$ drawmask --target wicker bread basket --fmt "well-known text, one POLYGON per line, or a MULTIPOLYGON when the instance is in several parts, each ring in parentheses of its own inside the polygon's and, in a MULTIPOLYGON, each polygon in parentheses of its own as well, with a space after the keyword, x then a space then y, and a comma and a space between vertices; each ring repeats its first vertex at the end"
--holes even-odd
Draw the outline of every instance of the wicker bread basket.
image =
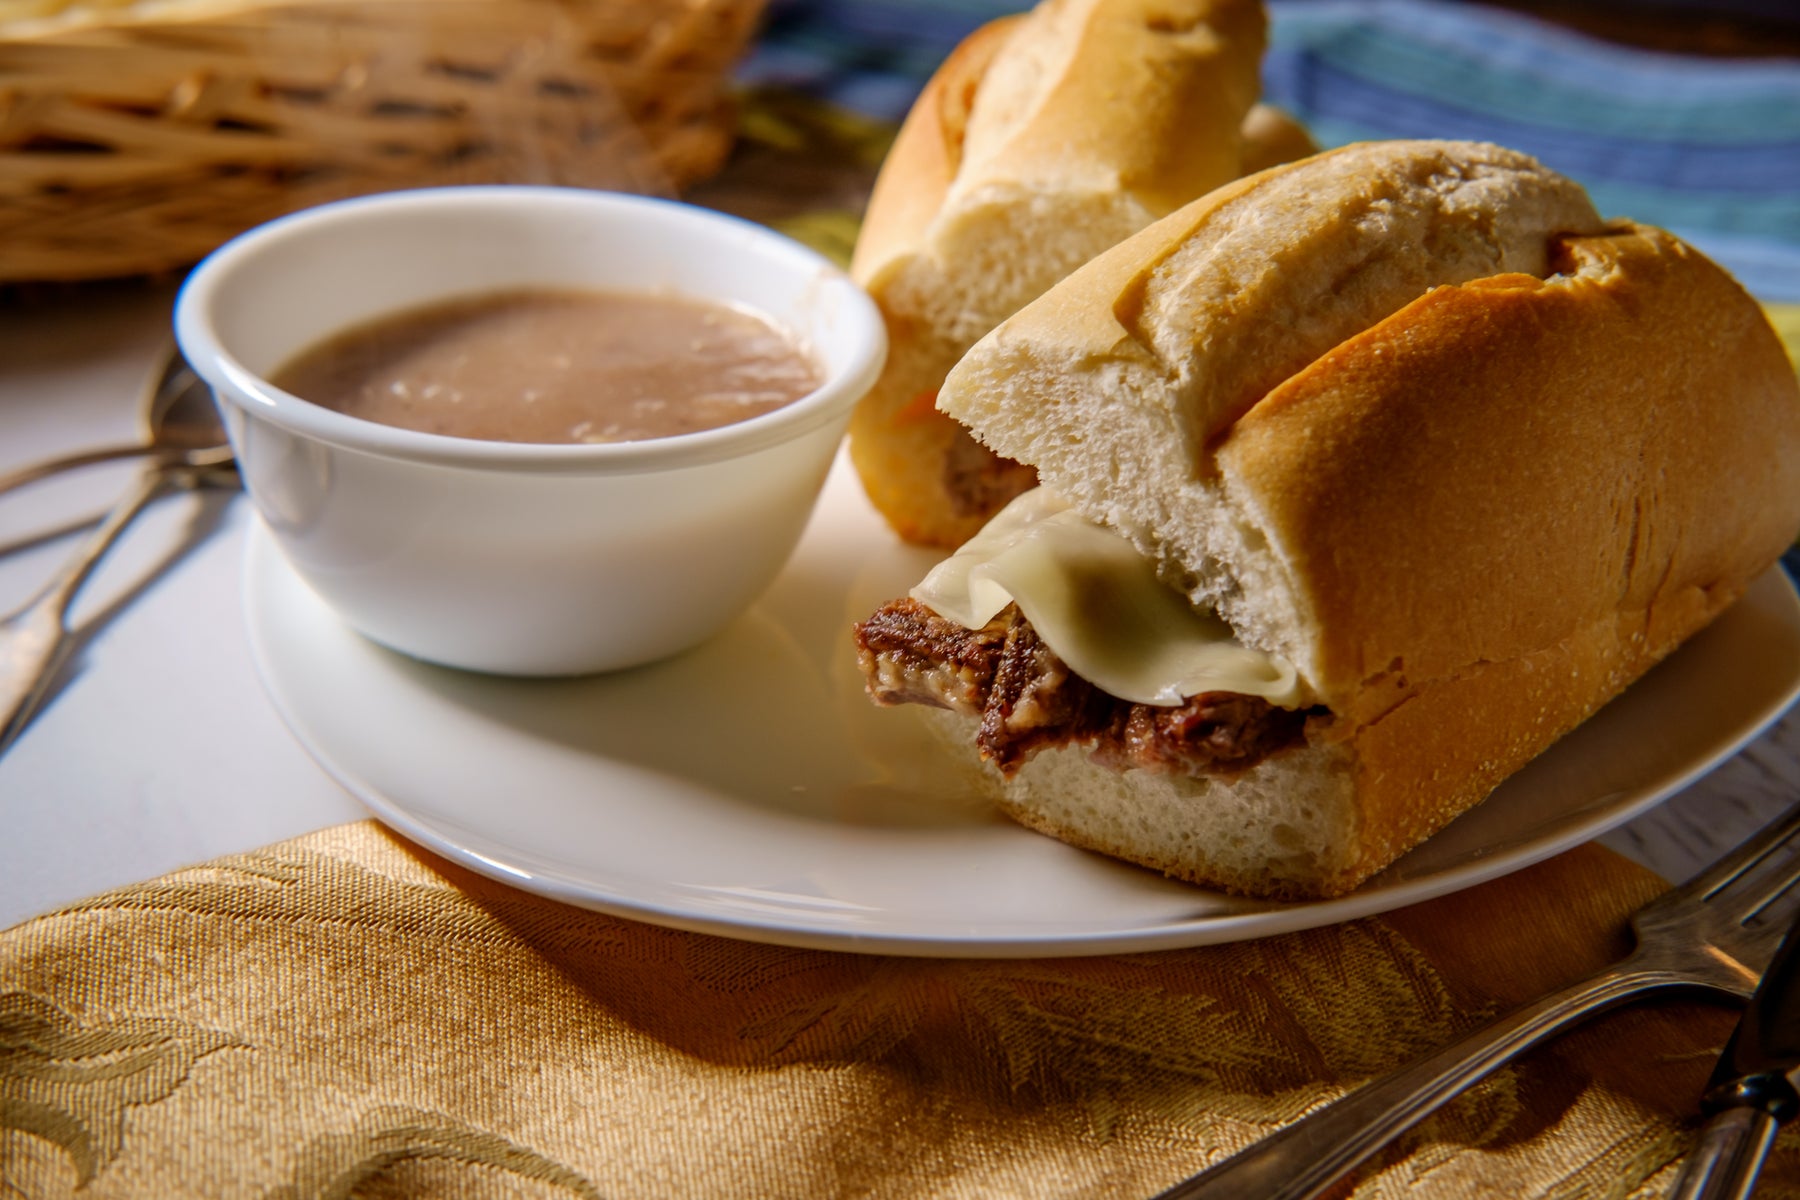
POLYGON ((229 236, 281 213, 353 194, 448 183, 533 182, 668 194, 716 170, 730 146, 728 74, 753 32, 763 0, 148 0, 43 15, 45 0, 0 0, 0 283, 80 280, 158 272, 192 263, 229 236))

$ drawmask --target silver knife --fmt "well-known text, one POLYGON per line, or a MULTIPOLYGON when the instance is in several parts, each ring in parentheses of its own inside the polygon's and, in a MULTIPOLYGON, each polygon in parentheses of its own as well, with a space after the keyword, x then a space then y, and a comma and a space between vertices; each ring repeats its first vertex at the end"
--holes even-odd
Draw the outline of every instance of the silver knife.
POLYGON ((1752 1192, 1759 1171, 1781 1125, 1800 1111, 1800 989, 1800 920, 1789 929, 1716 1066, 1701 1105, 1708 1120, 1670 1195, 1672 1200, 1745 1200, 1752 1192))

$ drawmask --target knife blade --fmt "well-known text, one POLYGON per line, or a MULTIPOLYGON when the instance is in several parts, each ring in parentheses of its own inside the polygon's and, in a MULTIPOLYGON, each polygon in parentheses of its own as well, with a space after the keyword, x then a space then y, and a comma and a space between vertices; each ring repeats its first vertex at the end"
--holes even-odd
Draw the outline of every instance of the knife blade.
POLYGON ((1674 1200, 1746 1200, 1781 1124, 1800 1113, 1800 1004, 1800 918, 1785 935, 1720 1058, 1702 1100, 1702 1110, 1708 1119, 1669 1196, 1674 1200))

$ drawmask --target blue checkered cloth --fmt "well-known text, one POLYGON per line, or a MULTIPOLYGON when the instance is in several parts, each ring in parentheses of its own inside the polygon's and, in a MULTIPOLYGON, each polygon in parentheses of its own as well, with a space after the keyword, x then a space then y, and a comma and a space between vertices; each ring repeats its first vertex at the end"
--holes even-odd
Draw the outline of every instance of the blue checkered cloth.
MULTIPOLYGON (((1601 211, 1669 228, 1721 262, 1766 303, 1800 304, 1800 60, 1717 60, 1675 55, 1611 45, 1523 15, 1445 0, 1270 0, 1271 40, 1264 71, 1264 97, 1300 118, 1323 146, 1385 137, 1452 137, 1494 141, 1531 154, 1587 186, 1601 211)), ((986 21, 1024 6, 985 0, 774 0, 766 34, 742 69, 745 81, 797 87, 876 117, 899 120, 925 80, 960 39, 986 21)))

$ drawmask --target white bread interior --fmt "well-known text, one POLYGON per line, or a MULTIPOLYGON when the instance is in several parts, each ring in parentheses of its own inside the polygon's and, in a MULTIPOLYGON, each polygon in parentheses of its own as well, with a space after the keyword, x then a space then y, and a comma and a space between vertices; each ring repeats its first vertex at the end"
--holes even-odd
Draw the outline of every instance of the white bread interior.
POLYGON ((1216 605, 1245 643, 1289 657, 1330 715, 1309 719, 1306 743, 1234 778, 1191 780, 1098 768, 1078 748, 1042 753, 1004 787, 1003 805, 1031 827, 1198 882, 1259 895, 1319 897, 1349 890, 1483 797, 1723 610, 1793 539, 1800 522, 1800 385, 1762 310, 1725 272, 1666 232, 1623 222, 1599 229, 1584 202, 1491 147, 1412 144, 1356 148, 1285 167, 1197 202, 1090 264, 979 343, 948 380, 939 401, 998 452, 1023 460, 1091 517, 1127 532, 1199 600, 1216 605), (1409 246, 1432 247, 1451 279, 1413 261, 1409 246))
MULTIPOLYGON (((990 769, 973 777, 1000 809, 1020 824, 1085 849, 1129 861, 1186 881, 1239 894, 1279 898, 1306 898, 1331 889, 1328 883, 1358 875, 1361 818, 1353 759, 1345 747, 1328 741, 1297 747, 1229 777, 1116 769, 1093 762, 1083 746, 1041 749, 1008 780, 990 769)), ((973 762, 978 718, 933 708, 924 714, 948 753, 973 762)))

